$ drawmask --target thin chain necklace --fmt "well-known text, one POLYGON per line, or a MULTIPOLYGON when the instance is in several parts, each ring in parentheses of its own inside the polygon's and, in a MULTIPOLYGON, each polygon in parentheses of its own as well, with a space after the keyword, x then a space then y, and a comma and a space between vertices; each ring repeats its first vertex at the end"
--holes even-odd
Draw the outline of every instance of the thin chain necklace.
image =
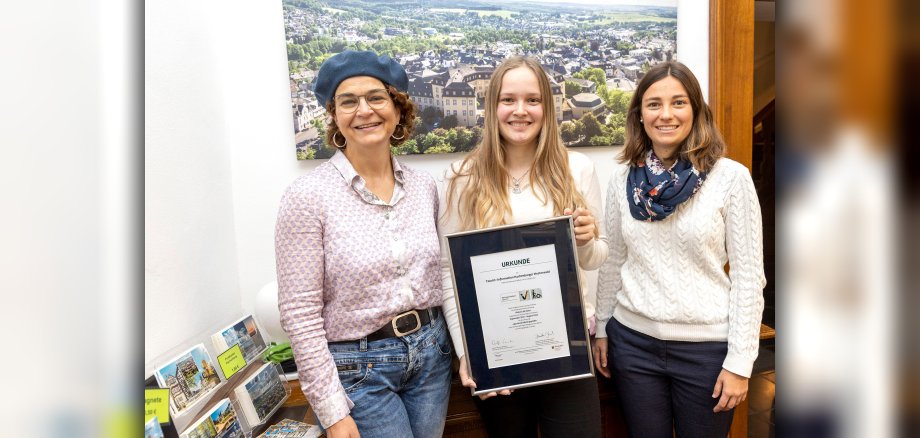
POLYGON ((517 178, 515 178, 509 174, 512 183, 510 188, 514 194, 518 194, 522 193, 522 190, 520 184, 524 178, 528 175, 532 168, 531 166, 524 174, 517 178))

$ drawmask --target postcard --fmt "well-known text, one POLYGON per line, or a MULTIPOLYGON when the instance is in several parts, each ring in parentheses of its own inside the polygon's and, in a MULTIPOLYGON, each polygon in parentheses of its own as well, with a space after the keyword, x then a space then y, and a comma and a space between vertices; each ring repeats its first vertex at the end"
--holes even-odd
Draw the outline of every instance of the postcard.
POLYGON ((323 431, 319 426, 303 423, 295 420, 287 419, 283 419, 279 422, 271 426, 257 438, 317 438, 323 436, 323 431))
POLYGON ((222 401, 183 432, 179 438, 243 438, 243 433, 239 421, 229 399, 223 399, 222 401))
POLYGON ((155 371, 155 376, 160 387, 169 389, 170 407, 177 416, 217 387, 220 383, 220 378, 216 371, 211 359, 203 344, 198 344, 167 363, 155 371))
POLYGON ((212 335, 212 341, 215 347, 218 352, 223 352, 235 344, 239 344, 242 350, 247 363, 251 363, 266 347, 266 345, 260 330, 258 328, 252 315, 248 315, 212 335))
POLYGON ((261 367, 258 371, 234 389, 244 415, 250 425, 260 424, 284 401, 287 395, 284 384, 278 373, 275 365, 270 362, 261 367))
POLYGON ((154 416, 145 424, 144 438, 163 438, 164 434, 159 422, 158 417, 154 416))

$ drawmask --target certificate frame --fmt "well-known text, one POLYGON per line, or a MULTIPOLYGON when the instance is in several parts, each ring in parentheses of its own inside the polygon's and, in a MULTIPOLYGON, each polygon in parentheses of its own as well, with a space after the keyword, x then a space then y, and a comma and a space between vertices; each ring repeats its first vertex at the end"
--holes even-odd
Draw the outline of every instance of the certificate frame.
POLYGON ((456 303, 468 370, 478 386, 470 389, 473 395, 591 377, 595 375, 583 299, 571 216, 561 216, 548 219, 449 234, 445 235, 455 292, 454 297, 456 303), (532 303, 514 302, 513 292, 519 293, 522 301, 535 282, 545 285, 533 301, 549 307, 535 308, 532 303), (540 336, 549 333, 554 337, 555 345, 548 345, 540 336), (533 262, 533 266, 515 266, 518 261, 533 262), (561 309, 561 318, 551 309, 561 309), (510 339, 504 334, 515 334, 510 339), (496 323, 500 333, 496 336, 496 323))

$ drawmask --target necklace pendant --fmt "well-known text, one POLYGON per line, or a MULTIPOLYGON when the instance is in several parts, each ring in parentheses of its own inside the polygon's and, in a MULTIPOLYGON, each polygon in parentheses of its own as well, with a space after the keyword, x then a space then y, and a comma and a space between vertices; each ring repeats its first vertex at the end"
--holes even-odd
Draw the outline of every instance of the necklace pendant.
POLYGON ((528 169, 524 174, 517 178, 509 175, 511 179, 511 186, 510 186, 512 193, 517 194, 523 193, 520 184, 523 180, 525 176, 529 173, 531 169, 528 169))

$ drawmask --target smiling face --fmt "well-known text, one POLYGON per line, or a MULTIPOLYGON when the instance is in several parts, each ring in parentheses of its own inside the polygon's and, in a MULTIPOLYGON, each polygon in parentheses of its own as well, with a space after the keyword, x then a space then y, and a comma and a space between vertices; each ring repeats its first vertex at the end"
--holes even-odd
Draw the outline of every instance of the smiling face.
POLYGON ((386 92, 384 84, 378 79, 368 76, 355 76, 342 81, 336 90, 334 99, 336 103, 335 120, 338 127, 347 142, 346 147, 351 148, 371 147, 378 146, 389 148, 389 140, 399 122, 399 112, 386 92), (353 104, 357 100, 357 108, 350 113, 340 110, 339 103, 353 104), (380 99, 382 89, 382 95, 386 95, 387 102, 374 102, 380 99))
POLYGON ((519 67, 507 71, 503 77, 497 103, 496 114, 499 126, 499 132, 503 143, 507 146, 529 146, 536 147, 538 138, 543 125, 543 99, 537 77, 529 68, 519 67))
POLYGON ((694 119, 694 115, 688 94, 683 85, 674 76, 667 76, 653 84, 647 89, 642 98, 641 107, 642 122, 645 132, 651 140, 656 155, 668 164, 672 163, 682 142, 688 137, 691 131, 694 119))

